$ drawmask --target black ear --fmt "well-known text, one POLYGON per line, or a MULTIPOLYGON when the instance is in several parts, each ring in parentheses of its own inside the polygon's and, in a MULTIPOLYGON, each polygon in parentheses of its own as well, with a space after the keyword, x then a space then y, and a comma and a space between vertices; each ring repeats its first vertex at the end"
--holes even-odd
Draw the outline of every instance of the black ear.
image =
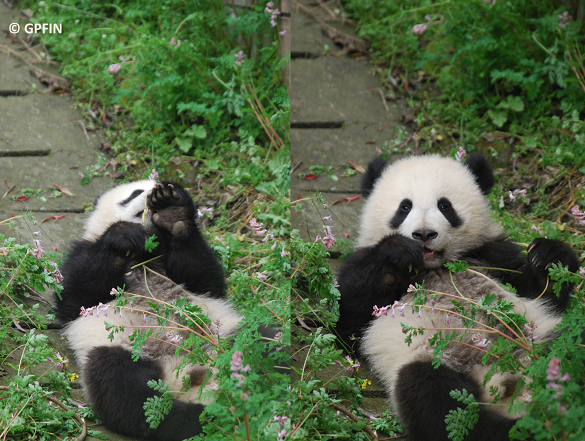
POLYGON ((493 170, 487 159, 479 153, 473 153, 467 157, 465 165, 472 173, 483 194, 488 195, 494 184, 493 170))
POLYGON ((362 197, 367 198, 372 191, 376 181, 381 175, 383 171, 387 165, 386 161, 379 157, 370 162, 364 176, 363 176, 361 184, 361 193, 362 197))

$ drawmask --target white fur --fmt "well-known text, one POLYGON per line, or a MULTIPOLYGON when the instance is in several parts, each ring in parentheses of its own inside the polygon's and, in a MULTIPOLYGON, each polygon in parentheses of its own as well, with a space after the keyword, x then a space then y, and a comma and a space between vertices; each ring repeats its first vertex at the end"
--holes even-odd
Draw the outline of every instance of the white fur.
MULTIPOLYGON (((435 312, 425 307, 420 318, 412 310, 413 294, 407 294, 401 299, 400 304, 406 303, 403 318, 396 307, 394 308, 395 318, 391 318, 391 312, 374 320, 366 331, 362 340, 361 350, 368 359, 374 371, 384 384, 396 412, 400 417, 401 411, 394 397, 398 371, 404 365, 414 361, 432 361, 433 348, 428 343, 428 339, 438 331, 426 329, 423 334, 413 337, 410 347, 405 342, 405 336, 402 331, 401 322, 417 328, 461 328, 465 326, 460 318, 452 313, 458 312, 447 296, 438 296, 434 303, 435 312), (446 311, 450 311, 448 324, 446 311)), ((514 304, 514 312, 524 315, 529 322, 533 320, 537 327, 535 334, 540 334, 538 342, 549 337, 560 320, 560 316, 551 312, 547 305, 537 300, 519 298, 504 289, 491 279, 468 271, 453 275, 453 284, 446 268, 425 273, 425 288, 438 292, 459 296, 455 286, 463 296, 477 301, 488 293, 495 294, 498 300, 507 300, 514 304)), ((464 374, 469 375, 481 385, 490 363, 483 365, 481 360, 485 352, 452 341, 444 352, 442 364, 464 374)), ((489 395, 489 385, 497 386, 503 397, 506 391, 506 381, 513 375, 498 373, 490 381, 477 401, 488 403, 494 398, 489 395)), ((468 345, 474 346, 470 336, 479 332, 467 332, 459 331, 455 340, 461 340, 468 345)), ((495 340, 494 334, 483 333, 481 337, 489 342, 495 340)), ((504 404, 493 408, 507 415, 508 408, 504 404)), ((487 316, 480 314, 475 319, 487 325, 487 316)), ((481 325, 474 325, 473 328, 484 329, 481 325)), ((462 306, 467 304, 461 300, 462 306)))
MULTIPOLYGON (((120 185, 110 190, 99 197, 93 211, 90 214, 86 222, 83 238, 90 241, 95 241, 106 231, 109 226, 118 221, 126 221, 138 223, 143 223, 142 214, 146 205, 146 197, 149 191, 153 189, 156 184, 155 180, 142 180, 139 181, 120 185), (145 190, 141 194, 124 206, 119 204, 130 196, 135 190, 145 190)), ((147 230, 151 227, 150 219, 148 215, 144 226, 147 230)))
POLYGON ((435 263, 434 268, 445 262, 458 259, 462 253, 479 246, 500 234, 500 229, 491 219, 491 213, 487 201, 468 168, 452 159, 433 155, 426 156, 414 156, 402 159, 388 166, 379 178, 365 204, 361 216, 360 230, 357 247, 373 246, 386 236, 396 232, 411 239, 413 231, 425 229, 438 232, 437 238, 432 241, 431 249, 443 251, 443 261, 435 263), (436 206, 441 197, 447 197, 464 224, 454 229, 436 206), (390 222, 404 199, 410 199, 413 203, 412 209, 402 224, 395 230, 391 227, 390 222))
MULTIPOLYGON (((228 338, 236 332, 238 324, 242 318, 226 300, 208 298, 204 293, 191 293, 167 279, 147 271, 146 277, 140 266, 125 278, 126 291, 139 296, 129 296, 134 304, 125 306, 120 315, 114 308, 115 300, 94 309, 91 315, 82 316, 71 322, 62 331, 75 353, 77 361, 81 369, 81 378, 84 382, 84 369, 89 352, 94 348, 100 346, 119 346, 132 351, 132 344, 128 338, 135 330, 151 325, 156 332, 158 323, 152 309, 147 303, 153 298, 170 303, 179 298, 183 298, 200 307, 203 313, 208 316, 212 323, 209 327, 204 325, 208 332, 215 333, 215 340, 228 338), (110 331, 106 330, 105 322, 124 327, 124 331, 115 333, 112 342, 108 338, 110 331)), ((146 195, 157 183, 153 180, 144 180, 118 186, 102 195, 88 218, 83 238, 90 241, 95 241, 105 232, 110 225, 118 221, 126 221, 144 224, 147 231, 152 227, 151 215, 142 216, 146 203, 146 195), (138 189, 145 191, 124 206, 120 204, 138 189)), ((210 389, 211 385, 202 383, 209 366, 189 366, 183 370, 183 374, 196 380, 189 392, 182 391, 182 378, 178 371, 184 355, 175 358, 176 348, 164 329, 157 337, 160 341, 149 339, 143 344, 140 356, 158 361, 163 370, 162 379, 181 400, 186 401, 208 403, 199 398, 199 388, 210 389)), ((206 351, 212 357, 214 353, 214 346, 206 343, 206 351)), ((190 333, 186 331, 174 332, 182 338, 187 338, 190 333)), ((164 271, 161 264, 159 271, 164 271)))
MULTIPOLYGON (((372 247, 388 235, 397 234, 410 238, 416 230, 436 231, 439 236, 424 245, 433 250, 440 250, 443 254, 441 262, 434 262, 423 276, 425 289, 458 296, 460 291, 467 298, 478 300, 490 292, 499 298, 513 302, 515 312, 525 315, 528 321, 534 321, 537 326, 535 333, 550 339, 561 316, 552 312, 543 302, 518 298, 487 277, 470 271, 454 274, 452 283, 448 270, 442 267, 442 263, 459 259, 467 252, 501 235, 500 229, 494 221, 486 199, 468 168, 454 160, 433 155, 409 157, 393 163, 382 172, 363 208, 358 247, 372 247), (437 208, 438 200, 447 197, 463 224, 455 229, 437 208), (395 231, 390 224, 404 198, 412 201, 412 208, 401 225, 395 231)), ((362 339, 361 350, 384 385, 396 412, 400 416, 401 410, 394 396, 398 373, 402 366, 415 361, 432 361, 433 351, 427 340, 438 331, 425 330, 423 334, 412 338, 410 346, 406 344, 401 322, 419 328, 465 328, 461 319, 454 314, 457 310, 447 296, 438 296, 434 304, 435 313, 424 307, 421 318, 411 312, 412 306, 405 307, 403 318, 395 306, 393 319, 391 311, 371 322, 362 339), (448 324, 446 311, 450 311, 448 324)), ((481 360, 485 353, 473 347, 471 335, 478 332, 459 332, 458 337, 470 347, 452 341, 444 352, 442 364, 474 379, 481 385, 492 361, 483 366, 481 360)), ((477 399, 483 402, 492 402, 488 387, 497 386, 503 398, 511 392, 505 388, 516 381, 512 374, 499 372, 495 374, 477 399)), ((413 294, 406 294, 400 302, 411 305, 414 298, 413 294)), ((504 401, 494 409, 506 414, 508 409, 504 401)), ((483 333, 482 337, 489 342, 495 339, 494 334, 483 333)), ((488 324, 486 314, 480 314, 477 320, 488 324)), ((481 324, 473 327, 482 329, 481 324)))

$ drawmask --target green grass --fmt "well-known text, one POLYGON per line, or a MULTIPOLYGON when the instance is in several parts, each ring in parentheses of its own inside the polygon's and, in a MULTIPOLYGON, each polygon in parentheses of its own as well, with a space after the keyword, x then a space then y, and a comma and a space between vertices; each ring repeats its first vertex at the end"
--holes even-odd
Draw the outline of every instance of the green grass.
MULTIPOLYGON (((63 24, 63 34, 48 34, 36 36, 48 49, 50 60, 60 62, 60 75, 70 81, 71 90, 89 124, 102 129, 109 140, 108 149, 97 158, 95 165, 83 171, 83 183, 116 170, 123 181, 147 177, 154 168, 162 179, 177 181, 189 189, 199 207, 213 207, 213 214, 200 218, 207 238, 229 276, 228 296, 244 316, 241 333, 218 349, 218 358, 212 362, 220 383, 208 412, 215 417, 205 430, 206 440, 240 439, 249 440, 275 439, 282 426, 277 417, 285 414, 290 376, 274 367, 289 355, 285 351, 275 352, 271 360, 266 360, 265 351, 289 342, 290 312, 290 262, 285 248, 290 226, 290 157, 289 130, 290 104, 281 73, 288 60, 281 55, 279 28, 271 26, 272 13, 265 11, 266 2, 254 2, 247 8, 216 0, 143 2, 136 0, 108 3, 83 0, 57 1, 19 3, 33 11, 33 22, 63 24), (237 351, 243 352, 243 363, 251 366, 242 385, 231 377, 230 361, 237 351), (283 329, 280 343, 267 341, 258 333, 258 328, 269 324, 283 329), (249 223, 255 217, 273 236, 266 242, 255 234, 249 223)), ((56 439, 81 433, 72 409, 64 413, 48 403, 56 395, 70 408, 72 372, 55 370, 40 376, 36 367, 54 353, 51 342, 40 335, 46 319, 20 306, 31 317, 27 320, 35 330, 23 337, 12 331, 12 320, 28 319, 10 308, 23 303, 19 295, 31 287, 39 291, 60 288, 43 270, 54 268, 50 262, 25 253, 30 246, 21 247, 5 241, 0 257, 2 295, 11 302, 0 305, 0 333, 4 344, 0 349, 4 367, 11 363, 9 354, 20 344, 24 350, 17 376, 6 380, 0 415, 0 434, 11 439, 56 439)), ((149 405, 149 416, 156 422, 166 405, 164 398, 149 405)))

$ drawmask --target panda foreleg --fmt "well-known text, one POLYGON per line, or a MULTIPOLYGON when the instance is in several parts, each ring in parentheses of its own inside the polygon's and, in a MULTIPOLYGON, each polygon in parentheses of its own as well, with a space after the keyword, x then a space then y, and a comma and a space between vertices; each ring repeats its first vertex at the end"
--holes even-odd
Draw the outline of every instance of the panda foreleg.
POLYGON ((554 281, 549 279, 548 269, 554 264, 559 264, 568 268, 570 272, 576 272, 580 265, 579 260, 571 246, 561 241, 545 238, 536 238, 528 247, 527 263, 526 273, 533 279, 533 283, 537 283, 537 289, 530 292, 521 292, 522 295, 531 298, 536 298, 547 288, 543 297, 548 298, 560 311, 564 311, 568 305, 570 295, 573 290, 573 284, 563 283, 558 296, 553 289, 554 281))
POLYGON ((81 307, 89 308, 112 300, 110 293, 112 288, 124 286, 124 275, 129 269, 129 261, 143 250, 145 238, 144 228, 140 225, 135 223, 121 221, 112 224, 100 238, 94 242, 80 241, 74 244, 62 268, 64 279, 62 293, 56 299, 57 309, 62 318, 73 320, 79 316, 81 307))
POLYGON ((490 266, 504 269, 504 271, 493 270, 495 276, 500 279, 502 283, 510 283, 516 290, 520 297, 537 298, 544 292, 543 298, 550 300, 559 311, 564 311, 568 305, 569 297, 574 286, 566 283, 562 285, 559 297, 555 294, 553 289, 554 281, 550 281, 548 270, 553 263, 559 263, 564 266, 568 266, 570 272, 576 272, 579 267, 579 261, 571 246, 563 242, 546 238, 538 238, 532 241, 528 248, 527 258, 522 254, 519 246, 502 237, 495 240, 488 242, 477 249, 470 252, 468 256, 485 262, 490 266))
POLYGON ((373 247, 361 247, 345 258, 338 275, 339 289, 341 295, 340 304, 340 318, 337 325, 337 331, 342 339, 351 346, 351 336, 359 337, 360 333, 373 318, 372 314, 374 305, 381 307, 392 304, 404 295, 408 286, 411 281, 409 277, 424 269, 423 247, 421 243, 397 234, 386 237, 373 247))
MULTIPOLYGON (((476 382, 446 366, 442 365, 436 370, 430 361, 414 361, 404 365, 399 369, 394 390, 394 400, 397 407, 396 411, 411 441, 449 441, 446 427, 445 418, 451 410, 465 406, 449 396, 451 391, 465 389, 469 394, 473 394, 477 400, 480 395, 480 387, 476 382)), ((467 441, 501 441, 509 439, 508 433, 516 421, 506 417, 484 405, 479 404, 479 420, 465 439, 467 441)))
POLYGON ((224 298, 226 288, 223 270, 216 256, 206 242, 198 228, 195 220, 196 210, 194 203, 187 191, 176 183, 162 182, 157 184, 147 197, 147 206, 153 212, 152 221, 157 228, 161 236, 159 253, 164 254, 165 269, 166 273, 174 282, 185 285, 188 290, 194 293, 209 293, 210 297, 224 298))
POLYGON ((198 435, 203 431, 199 418, 205 406, 201 404, 188 403, 174 399, 172 408, 156 429, 151 429, 146 421, 145 411, 143 407, 149 397, 160 396, 161 394, 148 386, 148 381, 161 379, 162 370, 157 362, 140 358, 135 363, 131 358, 131 352, 123 348, 114 346, 100 346, 90 350, 83 372, 85 387, 94 410, 102 420, 105 426, 123 435, 156 441, 178 441, 198 435))

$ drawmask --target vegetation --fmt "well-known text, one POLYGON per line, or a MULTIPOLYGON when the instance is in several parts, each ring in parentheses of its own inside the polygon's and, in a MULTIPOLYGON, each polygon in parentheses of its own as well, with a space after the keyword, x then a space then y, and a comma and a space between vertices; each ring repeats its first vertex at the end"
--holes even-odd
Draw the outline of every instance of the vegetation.
MULTIPOLYGON (((358 36, 369 41, 373 71, 386 84, 385 99, 404 99, 410 107, 397 138, 378 146, 381 156, 388 160, 391 154, 434 152, 460 158, 465 152, 480 151, 496 164, 496 184, 489 197, 493 213, 511 239, 526 246, 535 238, 544 236, 570 242, 582 259, 585 255, 585 242, 582 238, 585 215, 581 211, 585 201, 583 184, 585 89, 582 47, 585 41, 581 15, 582 2, 475 1, 374 1, 348 0, 344 2, 346 17, 356 20, 358 36)), ((334 344, 337 290, 327 263, 335 240, 300 243, 293 237, 291 243, 293 271, 293 298, 300 325, 293 328, 293 373, 295 401, 292 409, 293 439, 332 439, 338 436, 354 439, 375 439, 400 433, 400 428, 388 413, 383 415, 364 411, 362 386, 367 386, 368 374, 349 351, 344 353, 334 344)), ((495 365, 501 371, 520 372, 525 391, 518 389, 509 406, 515 411, 524 410, 525 414, 512 431, 513 439, 581 439, 585 427, 578 417, 585 410, 585 398, 579 385, 583 383, 584 284, 582 274, 572 275, 557 267, 550 269, 551 283, 570 280, 577 285, 574 299, 560 326, 563 335, 547 348, 534 342, 528 328, 513 342, 502 338, 487 351, 501 358, 495 365), (523 367, 509 357, 513 349, 524 343, 528 362, 523 367)), ((466 391, 452 395, 464 404, 461 410, 448 415, 445 422, 453 439, 462 439, 476 421, 477 403, 466 391)), ((317 200, 300 202, 295 210, 317 210, 327 226, 327 209, 317 200)), ((437 363, 450 332, 435 336, 437 363)), ((478 307, 462 304, 461 312, 472 318, 478 307)), ((522 317, 515 317, 520 330, 525 324, 522 317)), ((422 306, 428 299, 420 298, 422 306)))
MULTIPOLYGON (((50 0, 27 4, 33 14, 32 23, 61 23, 65 33, 36 35, 54 61, 61 62, 61 75, 70 81, 71 89, 87 119, 86 129, 101 128, 108 137, 94 165, 81 172, 82 184, 107 173, 123 181, 146 177, 154 172, 162 179, 177 181, 189 189, 201 209, 200 223, 229 276, 229 298, 243 314, 242 330, 232 342, 222 341, 210 366, 219 382, 207 414, 215 416, 205 428, 205 439, 274 439, 285 434, 289 373, 276 367, 286 363, 288 352, 277 349, 289 342, 290 264, 285 246, 289 233, 290 154, 289 137, 289 99, 281 74, 287 62, 279 52, 278 10, 269 2, 251 2, 251 6, 240 6, 221 0, 140 2, 136 0, 110 3, 75 0, 58 2, 50 0), (257 329, 268 324, 282 328, 278 341, 265 341, 257 329)), ((16 293, 60 291, 59 280, 42 270, 55 271, 54 264, 34 252, 41 246, 17 245, 13 239, 7 239, 0 251, 1 291, 4 303, 0 306, 3 368, 12 364, 15 374, 7 377, 0 393, 0 439, 60 439, 84 435, 88 429, 79 417, 92 417, 90 410, 79 410, 70 397, 79 373, 72 372, 66 358, 58 354, 45 334, 46 318, 23 305, 16 293), (18 365, 10 361, 17 354, 18 365)), ((148 419, 155 426, 168 410, 168 392, 158 384, 151 385, 163 393, 162 398, 145 403, 148 419)), ((162 316, 174 311, 187 316, 199 313, 179 304, 158 306, 162 316)), ((201 361, 201 355, 191 338, 183 342, 191 361, 201 361)), ((149 335, 136 333, 137 344, 149 335)), ((126 294, 120 291, 121 308, 126 294)), ((34 220, 27 218, 33 232, 34 220)), ((19 217, 6 222, 23 222, 19 217)))

